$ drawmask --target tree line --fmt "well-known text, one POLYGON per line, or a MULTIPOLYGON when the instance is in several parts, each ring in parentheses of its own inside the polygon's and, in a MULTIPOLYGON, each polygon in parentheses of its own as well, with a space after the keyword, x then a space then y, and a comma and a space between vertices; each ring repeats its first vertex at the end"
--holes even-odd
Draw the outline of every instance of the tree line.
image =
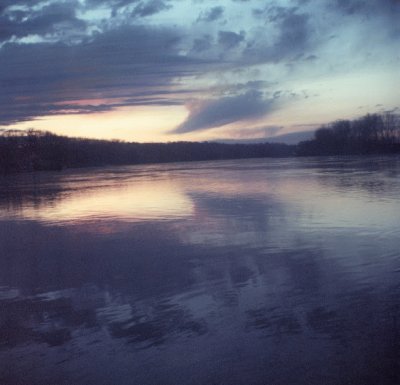
POLYGON ((53 170, 82 167, 192 161, 273 157, 356 154, 400 153, 400 115, 387 113, 368 115, 355 120, 339 120, 316 130, 314 139, 302 142, 298 146, 275 143, 241 144, 230 144, 211 142, 134 143, 130 142, 99 140, 80 138, 71 138, 41 131, 32 130, 26 131, 6 130, 0 131, 0 173, 4 174, 24 171, 53 170))
POLYGON ((296 154, 300 156, 327 155, 356 155, 373 154, 400 153, 400 116, 392 113, 386 113, 382 114, 369 114, 355 120, 339 120, 317 129, 313 140, 305 141, 298 144, 296 154))
POLYGON ((160 143, 134 143, 117 141, 97 140, 82 138, 71 138, 46 132, 32 130, 28 131, 17 131, 3 131, 0 135, 0 173, 4 174, 25 171, 50 170, 60 170, 66 168, 88 167, 95 166, 158 163, 175 162, 270 157, 284 157, 293 156, 295 152, 295 146, 271 143, 249 144, 229 144, 210 142, 182 142, 160 143))

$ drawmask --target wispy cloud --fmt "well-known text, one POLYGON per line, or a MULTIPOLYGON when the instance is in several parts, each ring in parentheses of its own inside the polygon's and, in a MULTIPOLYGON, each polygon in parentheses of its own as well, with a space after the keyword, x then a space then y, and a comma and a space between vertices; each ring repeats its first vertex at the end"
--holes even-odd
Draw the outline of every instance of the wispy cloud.
POLYGON ((265 115, 272 110, 273 100, 264 98, 261 92, 253 90, 236 96, 222 97, 217 99, 193 101, 188 105, 189 115, 185 121, 175 129, 171 133, 185 133, 213 128, 223 126, 230 123, 240 121, 257 119, 265 115))

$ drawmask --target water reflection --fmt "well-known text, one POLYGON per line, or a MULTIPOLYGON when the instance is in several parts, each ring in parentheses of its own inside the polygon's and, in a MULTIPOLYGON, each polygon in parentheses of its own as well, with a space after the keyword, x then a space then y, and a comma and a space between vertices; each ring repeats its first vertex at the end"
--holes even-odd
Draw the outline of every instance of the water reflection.
POLYGON ((76 188, 71 191, 62 190, 70 182, 66 179, 44 191, 44 196, 35 189, 26 193, 22 190, 16 192, 15 189, 8 189, 3 192, 3 202, 5 209, 2 216, 13 215, 14 219, 28 219, 50 224, 62 224, 68 222, 78 223, 85 221, 106 219, 136 221, 153 220, 176 216, 180 217, 190 215, 192 210, 192 202, 172 183, 167 180, 158 180, 144 181, 140 179, 129 182, 123 181, 115 181, 115 184, 95 186, 91 188, 76 188))
POLYGON ((0 383, 17 384, 28 378, 30 384, 132 384, 132 379, 141 384, 261 384, 270 383, 339 384, 395 384, 399 382, 400 263, 398 231, 400 200, 399 160, 394 158, 360 159, 347 160, 327 159, 223 162, 116 168, 23 176, 4 179, 0 196, 0 383))

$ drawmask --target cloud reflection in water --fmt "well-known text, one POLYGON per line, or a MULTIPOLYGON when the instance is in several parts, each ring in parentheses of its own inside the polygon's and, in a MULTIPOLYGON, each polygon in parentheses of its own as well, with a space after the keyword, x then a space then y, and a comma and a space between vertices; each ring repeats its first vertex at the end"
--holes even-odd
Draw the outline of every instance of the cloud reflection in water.
POLYGON ((208 162, 186 165, 149 166, 140 172, 140 168, 111 169, 104 174, 77 172, 52 177, 33 194, 35 186, 26 182, 20 192, 17 204, 9 204, 10 196, 2 192, 0 230, 0 309, 0 378, 7 383, 14 383, 28 373, 33 383, 76 382, 129 384, 133 376, 140 383, 221 383, 240 384, 244 383, 263 384, 266 378, 275 383, 292 383, 302 377, 307 384, 335 384, 346 379, 355 384, 391 384, 398 376, 399 337, 397 328, 399 316, 398 251, 400 246, 394 222, 400 203, 394 191, 399 191, 398 164, 388 164, 391 174, 361 163, 340 165, 312 160, 252 161, 245 162, 208 162), (338 211, 334 203, 338 200, 346 207, 346 211, 338 211), (49 203, 44 191, 52 191, 49 203), (363 212, 374 213, 372 220, 363 212))

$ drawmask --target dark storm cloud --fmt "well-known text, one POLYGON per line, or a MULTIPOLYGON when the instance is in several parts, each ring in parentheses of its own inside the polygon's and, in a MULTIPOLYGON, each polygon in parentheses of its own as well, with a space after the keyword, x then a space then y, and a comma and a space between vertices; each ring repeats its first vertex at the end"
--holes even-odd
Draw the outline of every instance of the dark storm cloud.
POLYGON ((244 52, 244 59, 251 62, 277 62, 285 60, 293 60, 297 57, 300 58, 313 47, 313 32, 310 25, 310 16, 305 13, 298 13, 298 8, 268 7, 263 10, 254 10, 253 13, 257 18, 263 18, 268 23, 274 26, 278 36, 272 41, 265 42, 265 36, 259 36, 249 41, 244 52))
POLYGON ((0 16, 0 41, 5 41, 12 37, 20 38, 32 35, 43 35, 56 32, 58 28, 62 28, 64 33, 68 30, 84 30, 86 26, 85 22, 77 18, 76 13, 77 3, 76 1, 55 3, 45 6, 38 11, 34 12, 28 9, 24 10, 17 10, 5 12, 0 16))
POLYGON ((379 28, 387 32, 387 37, 393 41, 397 41, 400 36, 400 0, 383 0, 379 1, 369 0, 362 1, 354 0, 350 0, 346 2, 342 0, 335 0, 332 5, 338 11, 349 16, 361 16, 365 22, 367 19, 369 22, 378 20, 378 25, 374 28, 379 28))
POLYGON ((217 20, 221 18, 222 17, 224 12, 224 8, 220 6, 215 6, 217 7, 210 8, 210 9, 206 11, 201 13, 198 19, 198 21, 208 22, 212 22, 217 20))
POLYGON ((361 11, 365 11, 368 7, 367 1, 363 0, 336 0, 332 1, 331 6, 340 10, 344 12, 345 13, 352 14, 357 13, 361 11))
POLYGON ((396 0, 382 0, 378 1, 374 0, 335 0, 329 3, 331 8, 339 10, 344 13, 352 15, 353 14, 368 14, 372 16, 376 15, 380 13, 387 14, 400 13, 400 1, 396 0))
POLYGON ((286 16, 282 19, 280 27, 281 29, 281 33, 279 38, 274 47, 276 51, 278 57, 285 56, 289 53, 300 51, 307 48, 307 43, 308 45, 310 35, 308 25, 308 15, 291 13, 286 16))
POLYGON ((218 42, 221 47, 225 50, 228 50, 234 48, 244 41, 245 37, 245 34, 242 30, 239 34, 231 31, 219 31, 218 36, 218 42))
POLYGON ((243 94, 215 99, 209 100, 197 101, 189 106, 189 115, 185 121, 175 129, 171 133, 185 133, 219 127, 234 122, 259 118, 265 115, 272 110, 272 105, 273 101, 264 98, 262 93, 254 89, 243 94))
POLYGON ((207 34, 208 35, 203 35, 203 36, 194 40, 192 49, 193 53, 200 53, 208 50, 212 47, 212 43, 213 39, 212 36, 207 34))
POLYGON ((134 9, 132 13, 132 16, 137 17, 144 17, 153 15, 160 12, 168 9, 171 8, 171 4, 170 6, 166 1, 160 0, 151 0, 149 1, 141 1, 134 9))
POLYGON ((329 3, 329 10, 340 14, 346 17, 351 17, 354 21, 358 20, 361 23, 367 23, 371 25, 371 37, 378 32, 384 31, 389 41, 397 41, 400 36, 400 0, 383 0, 379 1, 373 0, 335 0, 329 3))
MULTIPOLYGON (((171 29, 161 29, 141 27, 125 27, 99 35, 94 40, 78 45, 66 45, 61 43, 20 45, 16 44, 7 44, 0 51, 0 82, 2 89, 0 96, 0 123, 7 124, 48 114, 50 110, 55 112, 64 111, 65 107, 54 103, 63 101, 107 97, 107 98, 136 96, 134 92, 151 91, 157 99, 157 92, 169 87, 174 78, 190 74, 197 69, 197 64, 178 54, 180 35, 171 29)), ((135 101, 147 104, 145 99, 138 97, 135 101)))

